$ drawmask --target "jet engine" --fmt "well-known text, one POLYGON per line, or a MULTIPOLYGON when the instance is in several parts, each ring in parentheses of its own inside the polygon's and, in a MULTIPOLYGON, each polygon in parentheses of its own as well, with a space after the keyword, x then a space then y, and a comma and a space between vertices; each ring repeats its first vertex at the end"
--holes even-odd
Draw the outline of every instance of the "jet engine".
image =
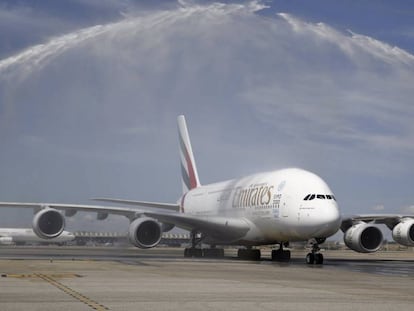
POLYGON ((378 251, 381 246, 383 241, 383 237, 382 233, 380 229, 374 226, 364 223, 360 223, 354 225, 347 230, 344 235, 344 241, 347 247, 357 252, 364 253, 369 253, 378 251))
POLYGON ((392 232, 392 236, 395 242, 396 242, 402 245, 411 247, 414 246, 414 219, 410 218, 405 218, 393 228, 392 232))
POLYGON ((155 220, 151 218, 144 217, 142 218, 138 218, 131 222, 128 233, 128 237, 130 242, 135 246, 141 248, 151 248, 156 246, 160 242, 162 235, 162 225, 155 220))
POLYGON ((47 239, 54 238, 60 235, 64 231, 65 225, 65 219, 61 212, 55 209, 47 208, 43 209, 35 214, 32 225, 33 227, 33 231, 41 238, 47 239))

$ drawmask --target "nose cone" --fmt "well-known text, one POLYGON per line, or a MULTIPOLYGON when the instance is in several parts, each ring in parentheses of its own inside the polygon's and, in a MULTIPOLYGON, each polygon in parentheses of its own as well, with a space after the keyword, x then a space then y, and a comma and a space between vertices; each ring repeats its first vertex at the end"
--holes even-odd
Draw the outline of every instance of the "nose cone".
POLYGON ((340 213, 337 204, 325 204, 317 209, 319 210, 318 215, 319 229, 315 237, 328 237, 334 234, 338 231, 340 227, 342 222, 340 213))

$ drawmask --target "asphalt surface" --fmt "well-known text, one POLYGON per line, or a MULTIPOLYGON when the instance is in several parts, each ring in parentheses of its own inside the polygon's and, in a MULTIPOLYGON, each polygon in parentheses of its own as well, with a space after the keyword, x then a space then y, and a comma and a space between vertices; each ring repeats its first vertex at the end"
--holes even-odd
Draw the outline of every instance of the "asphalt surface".
POLYGON ((195 259, 183 258, 181 249, 160 248, 141 250, 133 248, 43 247, 0 247, 0 310, 138 310, 349 310, 411 310, 414 303, 412 288, 414 281, 414 252, 387 252, 363 255, 347 251, 325 252, 325 264, 321 266, 307 266, 304 262, 305 252, 293 252, 291 263, 277 263, 269 260, 269 254, 264 251, 263 260, 256 262, 238 260, 233 250, 226 250, 226 259, 195 259))

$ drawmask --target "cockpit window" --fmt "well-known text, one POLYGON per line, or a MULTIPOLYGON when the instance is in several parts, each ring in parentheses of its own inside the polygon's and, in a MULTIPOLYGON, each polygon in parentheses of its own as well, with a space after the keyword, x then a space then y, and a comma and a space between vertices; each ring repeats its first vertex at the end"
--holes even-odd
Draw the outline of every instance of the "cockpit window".
POLYGON ((315 199, 315 198, 320 199, 335 200, 336 202, 336 198, 331 194, 332 195, 316 194, 309 194, 305 196, 303 200, 308 201, 315 199))

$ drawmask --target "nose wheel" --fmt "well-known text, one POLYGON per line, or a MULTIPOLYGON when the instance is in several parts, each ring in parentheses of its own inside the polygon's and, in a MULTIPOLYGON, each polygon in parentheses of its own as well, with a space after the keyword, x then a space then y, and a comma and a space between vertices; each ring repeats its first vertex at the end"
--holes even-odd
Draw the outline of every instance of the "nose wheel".
POLYGON ((306 263, 310 265, 313 264, 322 265, 324 260, 323 255, 319 253, 308 253, 306 257, 306 263))
POLYGON ((320 251, 320 249, 317 240, 314 240, 310 241, 311 246, 312 244, 312 249, 310 253, 307 254, 306 259, 306 263, 310 265, 314 264, 318 265, 322 265, 324 261, 324 258, 322 254, 318 252, 320 251))

